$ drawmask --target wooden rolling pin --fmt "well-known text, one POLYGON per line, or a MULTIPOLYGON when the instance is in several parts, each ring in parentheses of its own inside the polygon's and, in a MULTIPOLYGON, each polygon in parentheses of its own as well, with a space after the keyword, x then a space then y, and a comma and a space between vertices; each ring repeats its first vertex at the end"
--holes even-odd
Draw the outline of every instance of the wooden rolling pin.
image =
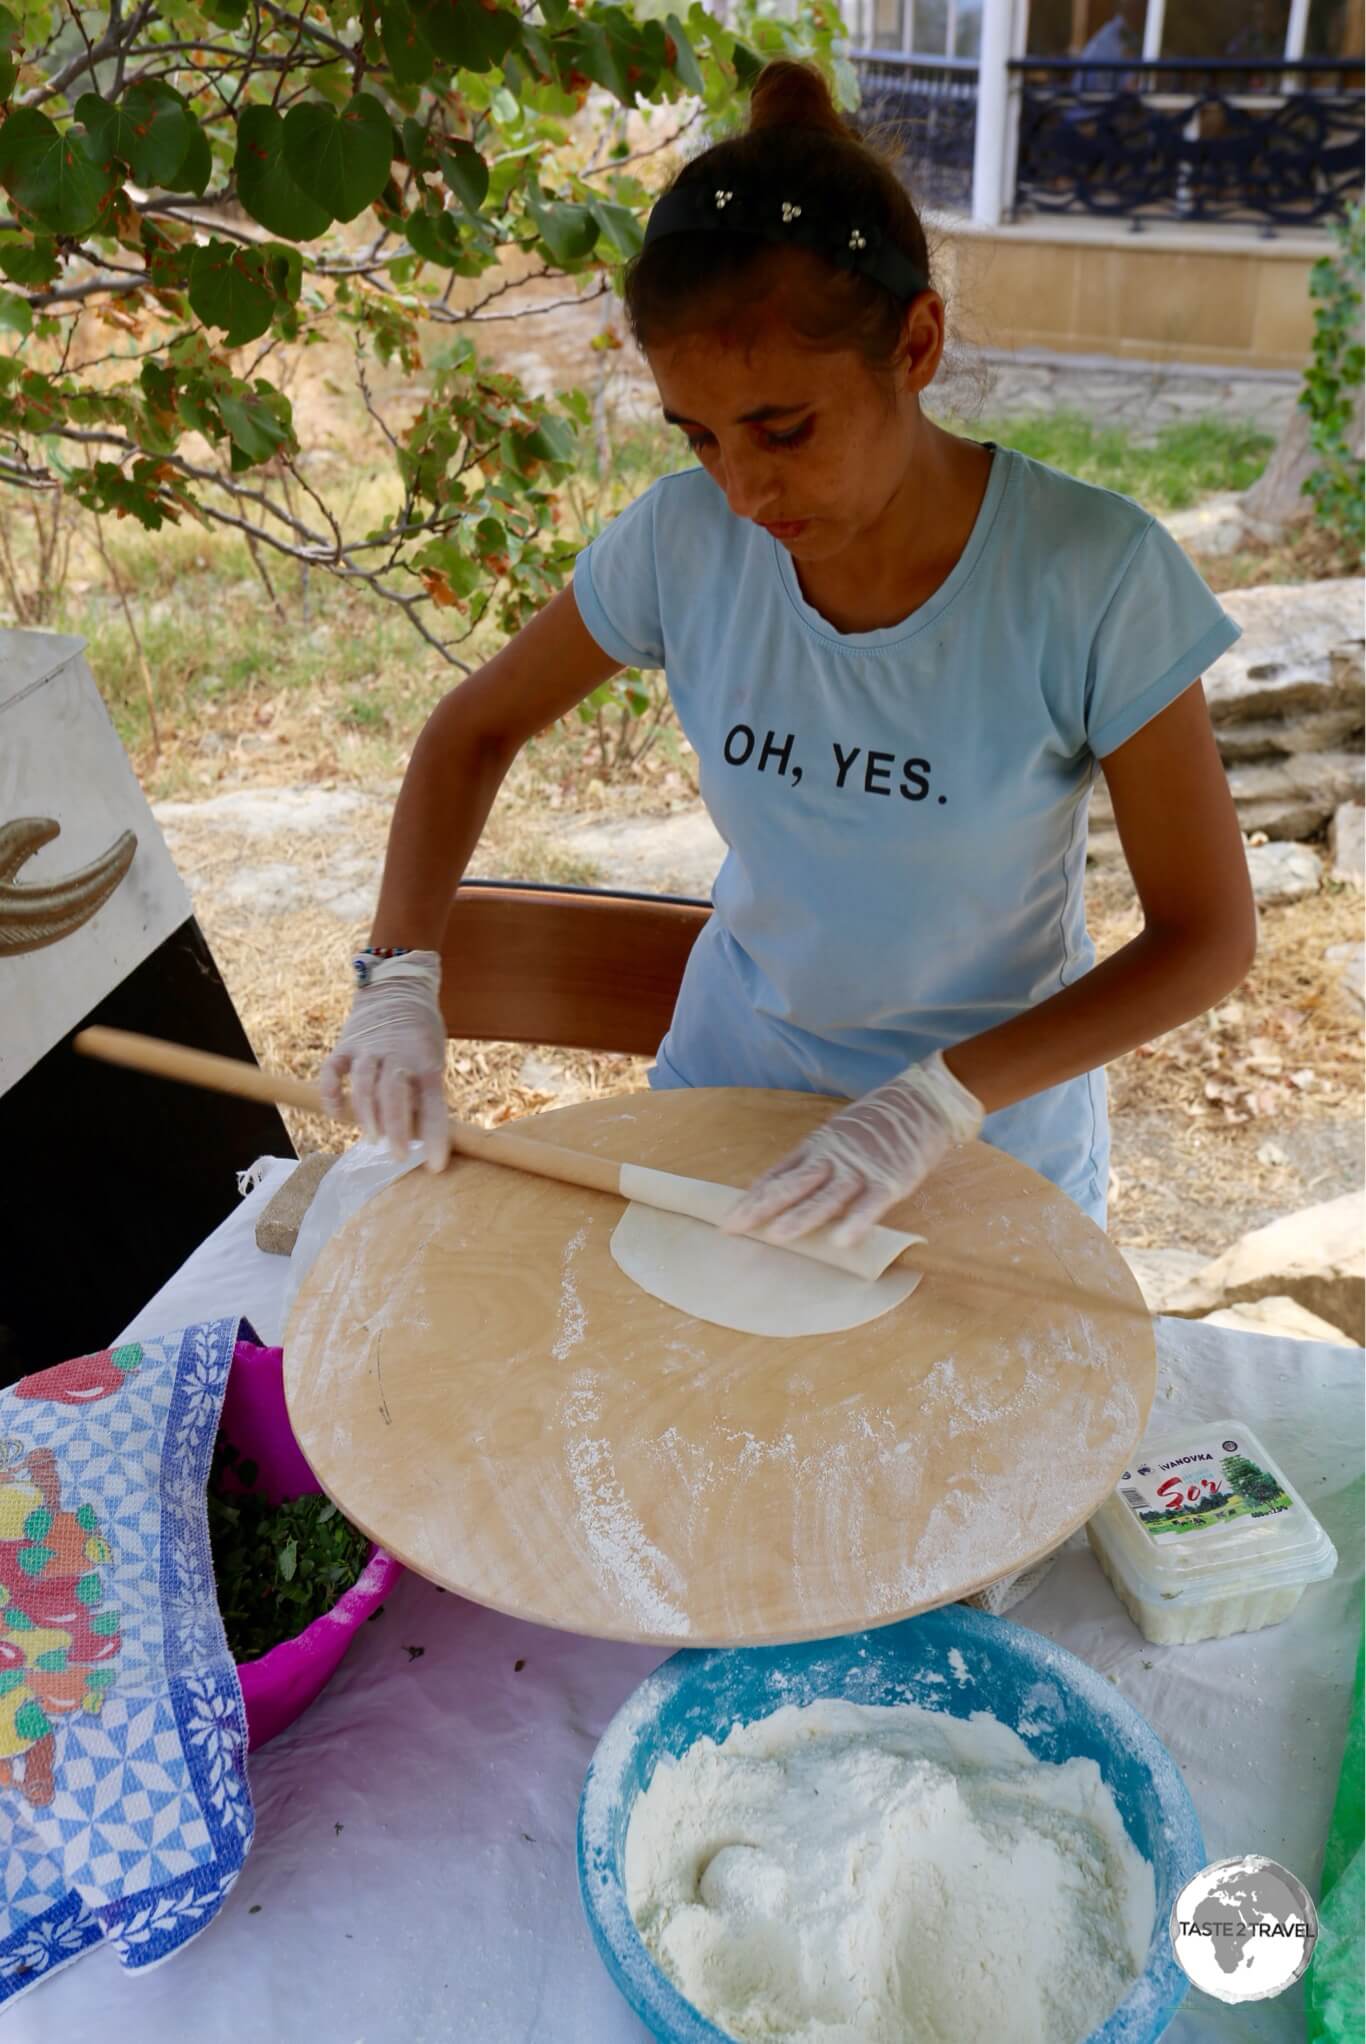
MULTIPOLYGON (((700 1204, 690 1194, 710 1191, 701 1182, 580 1152, 502 1129, 490 1132, 452 1117, 449 1121, 450 1147, 456 1154, 598 1192, 636 1200, 713 1221, 734 1196, 730 1188, 715 1188, 724 1200, 700 1204)), ((72 1046, 80 1054, 160 1077, 235 1096, 327 1115, 319 1085, 247 1063, 134 1033, 98 1026, 77 1033, 72 1046)), ((1060 1279, 1052 1279, 994 1264, 947 1257, 918 1240, 875 1229, 866 1269, 860 1273, 870 1278, 896 1263, 935 1277, 1090 1311, 1149 1321, 1148 1308, 1060 1279), (889 1257, 878 1252, 878 1237, 888 1245, 905 1244, 889 1257)), ((825 1252, 811 1235, 784 1248, 848 1270, 848 1262, 825 1252)))

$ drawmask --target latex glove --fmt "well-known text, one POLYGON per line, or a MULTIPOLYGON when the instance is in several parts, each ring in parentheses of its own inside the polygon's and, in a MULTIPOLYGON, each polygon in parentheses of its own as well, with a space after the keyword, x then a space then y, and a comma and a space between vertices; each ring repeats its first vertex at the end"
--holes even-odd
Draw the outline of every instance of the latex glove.
POLYGON ((352 1008, 336 1045, 320 1071, 320 1083, 328 1113, 341 1116, 344 1079, 349 1081, 352 1110, 370 1141, 386 1141, 394 1158, 406 1159, 413 1137, 420 1141, 428 1170, 444 1170, 449 1154, 448 1124, 443 1087, 447 1038, 439 1003, 440 955, 432 951, 413 951, 398 959, 376 962, 371 983, 357 989, 352 1008))
POLYGON ((985 1117, 980 1101, 952 1075, 938 1052, 840 1111, 752 1185, 722 1223, 730 1234, 763 1231, 766 1239, 779 1243, 795 1240, 824 1224, 838 1222, 834 1239, 843 1247, 859 1242, 890 1207, 913 1192, 953 1146, 975 1138, 985 1117))

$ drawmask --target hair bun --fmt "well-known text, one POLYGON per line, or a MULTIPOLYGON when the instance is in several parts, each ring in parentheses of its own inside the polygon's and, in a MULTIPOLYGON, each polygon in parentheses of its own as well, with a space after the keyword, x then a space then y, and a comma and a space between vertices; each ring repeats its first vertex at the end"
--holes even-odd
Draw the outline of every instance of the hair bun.
POLYGON ((748 124, 749 133, 787 127, 821 130, 848 139, 850 131, 833 100, 824 78, 813 65, 790 60, 778 60, 764 65, 751 90, 748 124))

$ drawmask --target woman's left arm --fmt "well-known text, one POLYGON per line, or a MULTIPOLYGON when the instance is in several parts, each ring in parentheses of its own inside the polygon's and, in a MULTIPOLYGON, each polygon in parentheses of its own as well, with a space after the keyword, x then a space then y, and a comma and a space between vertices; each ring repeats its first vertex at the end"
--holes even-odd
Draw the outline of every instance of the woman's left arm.
POLYGON ((836 1222, 841 1240, 853 1243, 894 1203, 915 1189, 955 1143, 974 1135, 984 1116, 1101 1066, 1205 1011, 1247 975, 1256 952, 1256 913, 1238 818, 1217 749, 1201 684, 1196 683, 1103 761, 1118 830, 1145 917, 1141 934, 1076 982, 1026 1012, 917 1066, 845 1108, 751 1186, 724 1225, 737 1233, 766 1229, 773 1241, 793 1240, 826 1223, 836 1222))
POLYGON ((1217 748, 1201 684, 1197 683, 1102 762, 1122 845, 1145 918, 1142 933, 1074 984, 1012 1020, 955 1047, 944 1056, 947 1067, 990 1113, 1107 1063, 1205 1011, 1245 978, 1256 954, 1256 912, 1237 815, 1217 748))

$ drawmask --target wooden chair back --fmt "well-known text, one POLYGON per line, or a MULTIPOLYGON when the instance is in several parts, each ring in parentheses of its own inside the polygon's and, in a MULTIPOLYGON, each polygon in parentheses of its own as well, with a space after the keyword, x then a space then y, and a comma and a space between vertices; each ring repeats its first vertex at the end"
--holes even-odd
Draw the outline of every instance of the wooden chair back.
POLYGON ((709 903, 693 899, 587 888, 473 880, 460 885, 443 940, 442 1007, 449 1035, 459 1038, 508 1041, 652 1056, 669 1027, 688 954, 711 913, 709 903))

